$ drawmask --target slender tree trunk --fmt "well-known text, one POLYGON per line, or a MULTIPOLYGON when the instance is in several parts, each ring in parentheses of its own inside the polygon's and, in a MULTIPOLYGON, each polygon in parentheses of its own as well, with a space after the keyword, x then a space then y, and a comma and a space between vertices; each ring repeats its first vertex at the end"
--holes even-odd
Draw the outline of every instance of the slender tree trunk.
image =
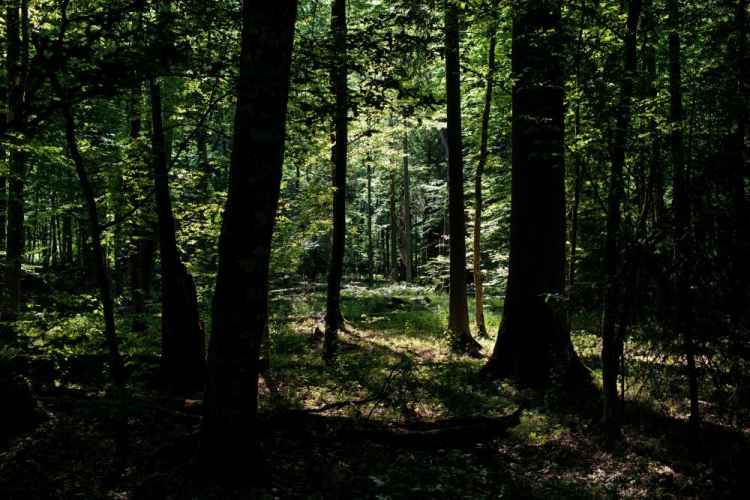
POLYGON ((328 276, 325 334, 323 345, 323 359, 330 362, 334 359, 337 353, 338 333, 343 318, 341 313, 340 296, 345 248, 346 228, 346 178, 348 147, 348 129, 347 48, 346 0, 334 0, 332 7, 332 27, 336 49, 336 56, 332 71, 332 77, 336 97, 335 124, 335 143, 333 147, 334 172, 333 232, 331 261, 328 276))
POLYGON ((561 2, 557 0, 527 0, 518 6, 513 23, 512 70, 515 80, 512 101, 512 169, 509 272, 503 316, 492 356, 481 372, 485 375, 512 378, 524 383, 536 384, 548 381, 553 364, 558 365, 566 375, 578 378, 586 373, 575 352, 567 332, 564 309, 553 305, 565 291, 566 244, 564 150, 564 111, 562 79, 564 75, 561 32, 561 2))
POLYGON ((0 316, 2 321, 13 322, 20 312, 21 296, 22 263, 24 254, 24 211, 25 155, 22 149, 25 141, 22 136, 25 119, 24 108, 27 67, 24 64, 28 35, 22 28, 27 26, 27 5, 25 1, 11 0, 6 11, 6 36, 7 40, 6 57, 8 84, 8 120, 14 124, 9 141, 8 183, 6 253, 2 308, 0 316))
POLYGON ((370 287, 372 287, 374 283, 374 258, 372 234, 372 216, 373 212, 372 203, 372 188, 371 184, 372 178, 372 172, 371 159, 368 157, 366 166, 367 170, 367 232, 368 244, 367 248, 368 260, 368 282, 370 287))
POLYGON ((225 484, 244 485, 264 482, 263 459, 259 438, 257 409, 259 357, 262 334, 268 319, 268 281, 272 234, 279 198, 284 152, 286 114, 297 1, 293 0, 243 0, 242 47, 232 152, 227 199, 219 242, 219 260, 212 314, 212 329, 200 443, 195 463, 209 475, 225 484))
POLYGON ((403 204, 403 222, 404 220, 403 235, 402 260, 405 265, 405 278, 407 283, 412 283, 413 279, 412 230, 411 204, 410 191, 409 165, 408 146, 408 134, 405 130, 403 141, 403 187, 404 191, 403 204))
POLYGON ((677 303, 675 324, 682 332, 686 352, 690 403, 689 430, 689 452, 691 461, 696 462, 699 458, 699 439, 700 421, 694 340, 693 336, 694 318, 691 294, 691 270, 693 259, 691 247, 689 185, 688 174, 686 170, 683 140, 683 128, 684 124, 682 98, 680 29, 681 25, 679 5, 676 0, 668 0, 669 56, 670 130, 670 143, 673 177, 673 199, 675 219, 674 234, 676 249, 675 253, 677 274, 676 279, 676 291, 677 303))
POLYGON ((153 162, 160 259, 162 270, 162 352, 159 384, 172 394, 187 395, 202 389, 205 382, 205 342, 202 324, 198 311, 196 291, 193 279, 180 259, 170 195, 167 159, 163 126, 160 87, 155 78, 149 81, 152 113, 152 134, 153 162))
MULTIPOLYGON (((65 96, 57 76, 53 73, 48 76, 56 97, 63 103, 61 109, 65 122, 66 143, 70 156, 74 163, 85 201, 89 220, 89 227, 92 243, 93 264, 102 304, 105 327, 105 338, 109 353, 109 374, 116 391, 115 398, 124 397, 125 385, 125 378, 123 361, 119 349, 119 340, 117 336, 115 326, 114 307, 109 284, 106 274, 104 249, 102 245, 102 232, 98 216, 98 208, 95 194, 89 180, 84 161, 77 144, 74 118, 71 110, 64 100, 65 96)), ((129 451, 129 444, 127 424, 127 412, 123 409, 119 409, 119 414, 116 418, 117 426, 115 440, 115 444, 118 455, 126 455, 129 451)))
POLYGON ((450 341, 454 350, 461 352, 482 348, 472 336, 470 331, 467 292, 465 220, 464 207, 463 149, 461 131, 459 28, 459 6, 451 0, 446 0, 445 11, 446 79, 448 165, 448 179, 450 227, 449 254, 450 264, 449 323, 450 341))
MULTIPOLYGON (((570 260, 568 268, 568 279, 567 298, 568 302, 567 315, 567 332, 569 336, 572 330, 573 312, 577 248, 578 220, 582 180, 582 166, 576 159, 574 169, 574 195, 571 210, 570 237, 570 260)), ((576 90, 581 92, 580 71, 580 64, 582 55, 585 12, 586 6, 585 0, 581 0, 578 40, 575 59, 576 90)), ((575 102, 574 115, 574 133, 577 140, 581 132, 581 100, 579 97, 575 102)))
POLYGON ((603 410, 601 422, 604 433, 608 438, 617 438, 620 434, 620 426, 616 419, 617 403, 617 381, 619 354, 621 350, 616 328, 616 317, 620 303, 620 294, 621 282, 619 272, 619 244, 621 216, 621 203, 623 195, 623 176, 625 161, 631 102, 634 91, 634 83, 637 67, 637 58, 636 33, 642 6, 641 0, 629 0, 624 37, 625 60, 621 94, 616 119, 611 164, 611 172, 609 184, 604 254, 604 270, 605 274, 604 301, 602 320, 602 348, 603 410))
POLYGON ((390 254, 390 280, 395 283, 399 281, 399 275, 397 251, 397 222, 396 209, 395 178, 395 171, 391 169, 390 176, 390 246, 389 250, 390 254))
POLYGON ((488 154, 488 143, 489 121, 491 108, 493 88, 493 81, 495 74, 495 59, 497 20, 497 14, 495 14, 490 30, 487 80, 486 82, 484 106, 481 125, 481 133, 479 159, 476 170, 475 179, 475 212, 473 232, 473 270, 475 289, 475 320, 478 336, 488 338, 489 336, 486 329, 483 306, 483 290, 481 270, 481 228, 483 205, 482 180, 488 154))

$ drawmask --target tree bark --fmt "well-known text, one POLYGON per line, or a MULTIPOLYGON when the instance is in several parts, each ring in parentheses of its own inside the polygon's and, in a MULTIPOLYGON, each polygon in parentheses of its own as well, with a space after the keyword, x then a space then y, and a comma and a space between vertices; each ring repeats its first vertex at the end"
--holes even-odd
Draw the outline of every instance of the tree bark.
POLYGON ((448 210, 450 219, 449 260, 450 264, 449 315, 448 325, 451 347, 460 352, 482 348, 472 336, 470 331, 467 293, 465 223, 464 205, 463 150, 461 131, 460 65, 459 40, 459 5, 451 0, 446 0, 445 10, 446 86, 447 114, 448 186, 448 210))
POLYGON ((160 257, 162 270, 162 344, 161 367, 158 378, 159 385, 170 393, 182 395, 187 395, 203 389, 205 381, 205 339, 201 320, 198 311, 196 290, 194 282, 185 265, 181 261, 176 240, 176 232, 172 210, 169 185, 168 164, 163 125, 160 87, 155 78, 149 81, 152 116, 152 147, 155 193, 160 257))
POLYGON ((617 380, 620 346, 622 339, 618 339, 616 327, 616 317, 620 303, 621 277, 619 271, 621 204, 623 193, 623 176, 630 119, 630 110, 637 67, 637 42, 636 35, 642 4, 642 0, 629 0, 627 17, 624 33, 624 48, 625 52, 624 71, 616 119, 611 161, 611 171, 609 183, 604 253, 604 271, 605 275, 603 312, 602 319, 602 370, 603 408, 601 424, 605 437, 616 438, 620 436, 620 425, 616 418, 617 406, 617 380))
POLYGON ((348 127, 347 52, 346 0, 335 0, 332 6, 332 28, 336 53, 335 61, 332 70, 332 78, 336 97, 334 125, 335 129, 335 143, 333 147, 334 170, 333 232, 331 261, 328 276, 327 300, 325 334, 323 345, 323 359, 330 362, 334 359, 337 353, 338 333, 342 319, 340 300, 341 284, 345 249, 346 227, 346 179, 348 144, 348 127))
POLYGON ((478 337, 489 338, 486 328, 483 307, 483 290, 481 270, 481 230, 483 203, 482 186, 482 180, 488 154, 488 143, 489 121, 491 108, 493 88, 493 80, 495 73, 495 59, 497 20, 497 12, 490 28, 488 67, 485 91, 485 96, 481 127, 480 151, 475 176, 475 211, 473 233, 473 270, 475 289, 475 320, 478 337))
POLYGON ((272 236, 280 189, 284 152, 285 126, 296 9, 296 0, 244 0, 241 56, 237 106, 227 199, 219 242, 219 260, 212 312, 212 332, 209 347, 208 371, 199 449, 195 464, 208 474, 224 484, 260 483, 264 480, 262 451, 259 440, 257 408, 259 356, 262 333, 268 321, 268 278, 272 236))
POLYGON ((561 29, 561 2, 557 0, 527 0, 519 5, 513 22, 512 70, 515 80, 512 101, 512 169, 509 272, 503 316, 492 356, 482 371, 482 375, 514 379, 520 382, 533 384, 547 382, 554 363, 568 375, 581 376, 585 371, 574 350, 567 331, 564 309, 558 300, 565 291, 566 232, 565 209, 563 72, 561 29))

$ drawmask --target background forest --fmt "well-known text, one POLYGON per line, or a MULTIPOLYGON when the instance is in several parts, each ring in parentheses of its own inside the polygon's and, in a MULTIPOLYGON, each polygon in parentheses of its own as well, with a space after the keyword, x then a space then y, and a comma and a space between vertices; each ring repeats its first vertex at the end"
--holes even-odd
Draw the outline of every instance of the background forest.
POLYGON ((0 499, 82 498, 739 498, 750 486, 750 307, 748 124, 750 117, 747 0, 392 0, 3 0, 0 16, 0 235, 2 287, 0 334, 0 499))

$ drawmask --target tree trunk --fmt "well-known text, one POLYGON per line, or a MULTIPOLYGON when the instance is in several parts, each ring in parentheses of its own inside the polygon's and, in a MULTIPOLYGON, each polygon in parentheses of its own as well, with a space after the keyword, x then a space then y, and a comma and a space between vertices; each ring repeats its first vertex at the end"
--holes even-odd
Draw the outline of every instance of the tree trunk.
MULTIPOLYGON (((115 327, 114 308, 109 282, 106 274, 104 249, 102 245, 102 232, 98 217, 98 209, 95 194, 89 180, 83 158, 77 145, 74 117, 69 106, 66 102, 64 93, 56 74, 50 73, 49 79, 56 96, 62 104, 61 109, 65 122, 66 143, 70 156, 74 163, 86 204, 89 222, 89 226, 92 242, 93 265, 99 290, 105 324, 105 330, 104 334, 109 353, 109 374, 116 391, 115 397, 122 397, 125 390, 125 381, 124 368, 115 327)), ((125 409, 120 409, 116 418, 117 425, 115 440, 116 453, 123 456, 129 452, 129 444, 127 424, 127 415, 125 409)))
POLYGON ((17 318, 20 311, 21 299, 20 285, 22 277, 22 264, 24 253, 24 210, 25 154, 22 149, 25 141, 22 136, 25 119, 24 108, 27 69, 24 65, 28 33, 22 33, 27 24, 21 21, 27 19, 27 5, 25 1, 14 0, 10 2, 6 12, 6 26, 7 48, 6 57, 8 81, 8 120, 14 124, 9 139, 8 183, 6 253, 2 308, 0 316, 3 322, 12 322, 17 318))
POLYGON ((463 150, 461 132, 460 62, 459 45, 459 7, 455 2, 448 0, 445 9, 446 79, 448 164, 448 208, 450 220, 449 259, 450 263, 449 316, 449 332, 452 348, 459 352, 482 348, 470 333, 467 291, 465 219, 464 208, 463 150))
POLYGON ((623 193, 623 176, 625 161, 631 102, 634 91, 634 83, 637 67, 637 56, 636 35, 642 4, 641 0, 629 0, 624 36, 625 60, 621 94, 616 119, 611 161, 604 252, 604 269, 605 275, 604 298, 602 321, 602 367, 603 409, 601 423, 605 436, 616 439, 620 433, 620 426, 616 419, 617 403, 617 380, 619 356, 622 339, 618 339, 616 327, 616 317, 620 303, 621 278, 619 271, 621 204, 623 193))
POLYGON ((168 169, 162 115, 160 87, 155 78, 149 81, 152 113, 152 147, 156 206, 160 257, 162 270, 162 344, 161 367, 159 378, 160 385, 170 393, 182 395, 187 395, 203 389, 205 381, 205 342, 202 324, 198 311, 196 291, 194 282, 185 265, 181 262, 176 240, 176 233, 170 195, 168 169))
POLYGON ((475 211, 473 233, 473 270, 475 289, 475 320, 478 336, 485 338, 489 337, 486 329, 483 307, 483 290, 481 270, 481 228, 483 204, 482 185, 483 174, 488 154, 488 136, 493 87, 493 80, 495 73, 495 57, 497 21, 496 13, 490 28, 488 67, 483 114, 482 117, 479 159, 475 175, 475 211))
POLYGON ((390 176, 390 226, 389 230, 390 236, 390 246, 389 250, 390 256, 390 280, 395 283, 399 281, 399 276, 397 250, 397 222, 396 209, 395 178, 395 171, 391 169, 390 176))
POLYGON ((565 291, 566 231, 565 210, 563 70, 561 28, 561 2, 555 0, 523 1, 514 17, 512 51, 512 72, 515 79, 512 101, 512 169, 509 272, 503 316, 492 356, 481 372, 485 375, 512 378, 523 383, 541 383, 547 381, 554 363, 568 374, 579 377, 584 370, 574 350, 567 331, 564 309, 556 303, 565 291))
POLYGON ((264 482, 262 449, 259 440, 257 408, 259 356, 262 335, 268 319, 268 279, 272 236, 280 189, 284 151, 286 113, 296 10, 296 0, 243 0, 242 47, 233 143, 227 199, 219 242, 219 259, 216 288, 212 308, 212 332, 209 347, 208 373, 201 430, 201 440, 195 463, 209 475, 226 484, 240 485, 264 482))
POLYGON ((403 187, 404 191, 403 202, 403 238, 402 257, 405 267, 405 279, 408 284, 412 283, 413 277, 412 240, 411 204, 410 195, 409 162, 408 151, 408 134, 405 130, 403 141, 403 187))
POLYGON ((675 221, 674 231, 675 247, 676 288, 675 292, 677 305, 675 323, 682 333, 685 346, 687 362, 690 405, 689 428, 689 453, 691 461, 696 462, 699 458, 699 438, 700 422, 693 328, 695 320, 692 306, 691 289, 691 269, 693 260, 691 244, 690 220, 689 181, 686 169, 683 142, 683 116, 681 74, 680 10, 677 0, 668 0, 669 56, 670 130, 670 143, 673 177, 673 198, 675 221))
POLYGON ((372 287, 374 283, 374 256, 372 234, 372 217, 373 213, 372 204, 372 188, 371 184, 372 178, 372 170, 371 159, 368 157, 366 166, 367 170, 367 232, 368 244, 367 248, 368 262, 368 282, 370 287, 372 287))
POLYGON ((330 362, 334 359, 337 353, 338 333, 342 319, 340 300, 341 283, 343 272, 346 230, 346 179, 348 144, 348 127, 347 52, 346 0, 335 0, 332 6, 332 28, 336 50, 335 62, 332 68, 332 77, 336 98, 336 104, 334 124, 335 128, 335 143, 333 147, 334 171, 333 231, 331 260, 328 277, 325 335, 323 345, 323 359, 330 362))

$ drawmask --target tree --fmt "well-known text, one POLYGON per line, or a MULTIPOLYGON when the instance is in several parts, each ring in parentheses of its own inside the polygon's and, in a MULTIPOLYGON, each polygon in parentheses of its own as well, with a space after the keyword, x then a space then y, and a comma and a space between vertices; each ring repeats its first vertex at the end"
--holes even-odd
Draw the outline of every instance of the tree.
POLYGON ((450 223, 450 250, 449 331, 454 349, 461 352, 482 348, 470 334, 467 293, 465 223, 464 204, 463 151, 461 129, 460 66, 459 41, 459 5, 451 0, 447 0, 445 7, 445 40, 446 56, 445 61, 446 83, 447 117, 448 187, 448 208, 450 223))
POLYGON ((158 384, 171 393, 186 395, 203 389, 205 381, 205 343, 204 334, 199 315, 195 285, 192 277, 185 266, 181 261, 175 234, 175 226, 170 195, 168 166, 163 124, 160 86, 155 78, 150 78, 149 83, 152 113, 152 146, 156 208, 158 224, 158 234, 162 273, 162 342, 161 365, 158 384))
POLYGON ((402 260, 405 266, 405 279, 407 283, 412 283, 413 277, 412 235, 412 223, 411 206, 410 189, 409 166, 408 132, 404 130, 403 145, 403 188, 404 192, 403 203, 403 233, 402 260))
POLYGON ((261 337, 268 318, 268 283, 271 242, 281 183, 291 59, 297 6, 295 0, 244 0, 243 5, 242 50, 228 192, 219 244, 219 260, 215 293, 212 308, 212 327, 200 444, 195 464, 224 483, 261 482, 263 461, 257 425, 258 372, 261 337))
POLYGON ((346 178, 348 147, 348 124, 347 120, 348 108, 347 73, 347 49, 346 0, 335 0, 332 6, 332 17, 331 21, 335 51, 332 75, 336 102, 335 106, 334 129, 335 140, 332 153, 334 164, 334 191, 332 251, 328 279, 325 334, 323 348, 323 358, 327 361, 332 361, 336 354, 337 349, 338 331, 343 318, 340 305, 341 281, 343 273, 346 232, 346 178))
POLYGON ((601 424, 605 436, 616 438, 620 434, 620 428, 616 418, 618 365, 623 339, 619 338, 616 326, 622 283, 620 272, 620 240, 621 206, 623 194, 623 179, 631 111, 631 103, 634 91, 637 66, 637 31, 642 5, 642 0, 629 0, 626 23, 624 29, 624 70, 616 113, 611 155, 611 170, 609 182, 604 250, 604 300, 602 318, 602 374, 603 408, 601 424))
POLYGON ((6 13, 7 27, 7 50, 6 54, 8 85, 8 121, 15 126, 10 135, 8 196, 7 203, 7 224, 5 268, 1 316, 3 321, 14 321, 20 311, 21 293, 22 264, 24 253, 24 213, 25 155, 23 149, 24 141, 22 137, 25 120, 26 84, 28 69, 29 36, 28 29, 28 1, 13 0, 9 2, 6 13))
POLYGON ((562 57, 561 20, 561 3, 557 0, 527 0, 519 4, 513 18, 512 73, 515 80, 512 101, 512 178, 509 273, 502 320, 492 356, 482 370, 484 375, 517 379, 522 382, 541 382, 547 380, 554 361, 573 373, 580 373, 581 367, 567 332, 565 315, 558 301, 565 288, 564 113, 562 78, 564 73, 562 57))
POLYGON ((489 123, 492 100, 493 86, 493 79, 495 75, 495 57, 497 22, 497 14, 494 15, 490 29, 488 67, 485 88, 484 106, 482 115, 481 126, 480 151, 475 176, 475 210, 473 234, 473 270, 475 289, 475 322, 479 337, 488 337, 485 324, 483 302, 483 290, 481 270, 481 229, 483 202, 482 191, 482 180, 488 154, 488 143, 489 123))

